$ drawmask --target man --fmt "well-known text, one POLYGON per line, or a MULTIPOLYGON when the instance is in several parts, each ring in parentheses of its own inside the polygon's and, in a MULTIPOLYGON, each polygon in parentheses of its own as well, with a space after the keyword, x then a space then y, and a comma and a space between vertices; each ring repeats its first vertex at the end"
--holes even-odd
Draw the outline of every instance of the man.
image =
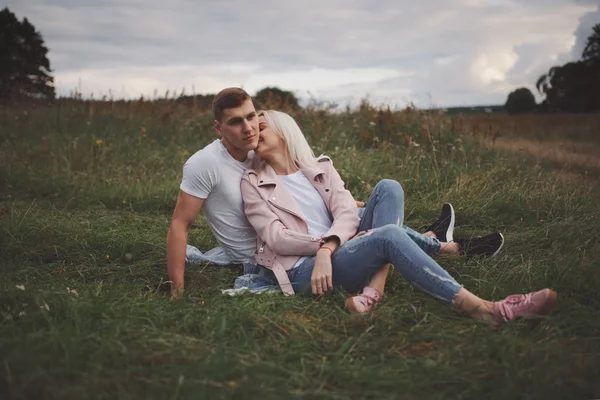
MULTIPOLYGON (((202 208, 205 213, 209 226, 225 254, 226 263, 244 265, 244 273, 257 272, 254 257, 256 246, 256 234, 246 218, 240 188, 240 180, 245 169, 251 167, 259 138, 259 120, 250 96, 241 88, 227 88, 218 93, 213 101, 214 129, 221 137, 197 152, 185 163, 180 190, 166 241, 168 274, 171 282, 171 296, 177 296, 184 288, 184 276, 188 231, 202 208)), ((455 253, 468 247, 467 255, 496 255, 502 246, 503 236, 498 233, 470 241, 458 241, 451 243, 454 224, 454 211, 451 205, 447 204, 443 206, 441 218, 427 229, 427 234, 423 235, 406 228, 415 241, 428 253, 455 253)), ((374 202, 381 204, 380 210, 389 210, 399 215, 398 221, 403 220, 404 196, 401 186, 396 181, 384 180, 377 184, 369 200, 370 208, 359 210, 360 218, 373 219, 374 202)))
POLYGON ((213 102, 214 127, 221 140, 216 140, 193 155, 185 164, 180 191, 167 236, 167 263, 172 295, 176 295, 184 289, 184 274, 188 231, 202 207, 215 237, 232 263, 244 264, 252 261, 256 245, 256 234, 245 217, 240 188, 240 182, 244 170, 252 165, 253 151, 257 146, 259 137, 258 117, 250 96, 241 88, 227 88, 218 93, 213 102))

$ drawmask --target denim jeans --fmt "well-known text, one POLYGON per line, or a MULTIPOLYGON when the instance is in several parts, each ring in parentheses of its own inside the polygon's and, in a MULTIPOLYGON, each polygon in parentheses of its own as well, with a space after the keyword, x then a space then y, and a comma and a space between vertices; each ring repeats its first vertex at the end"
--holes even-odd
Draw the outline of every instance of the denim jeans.
MULTIPOLYGON (((441 267, 427 255, 438 253, 441 247, 439 240, 421 234, 404 225, 404 192, 400 184, 394 180, 384 179, 376 185, 364 207, 358 210, 360 219, 359 232, 371 230, 370 233, 351 240, 336 250, 332 258, 332 271, 334 288, 342 288, 350 292, 360 291, 368 282, 373 274, 379 270, 385 263, 392 263, 398 272, 413 285, 446 304, 451 304, 461 286, 441 267)), ((287 272, 296 291, 300 293, 306 293, 311 291, 310 283, 315 257, 309 257, 297 267, 287 272)))
POLYGON ((402 226, 410 238, 424 251, 428 254, 438 254, 442 246, 437 238, 425 236, 404 225, 404 192, 402 186, 397 181, 385 179, 378 182, 366 203, 364 208, 359 208, 358 212, 360 219, 359 231, 363 231, 384 226, 390 224, 402 226))
MULTIPOLYGON (((350 240, 335 251, 332 257, 332 272, 334 289, 343 289, 350 292, 358 292, 367 284, 373 274, 379 270, 385 263, 392 263, 397 271, 410 283, 436 299, 450 305, 461 287, 451 276, 428 255, 424 252, 403 227, 393 224, 373 229, 368 233, 350 240)), ((311 278, 315 260, 314 256, 305 259, 300 265, 288 271, 288 275, 296 293, 311 293, 311 278)))
MULTIPOLYGON (((342 288, 349 292, 358 292, 367 284, 373 274, 387 263, 392 263, 398 272, 413 285, 437 299, 447 304, 451 303, 461 287, 451 276, 427 254, 438 253, 441 247, 439 240, 420 234, 403 224, 404 218, 404 193, 400 183, 385 178, 376 185, 364 207, 358 210, 360 219, 359 232, 371 230, 368 234, 352 239, 336 250, 332 257, 332 272, 334 289, 342 288)), ((300 265, 288 271, 288 275, 296 293, 311 293, 311 278, 315 260, 314 256, 305 259, 300 265)), ((263 273, 276 281, 274 275, 271 271, 264 269, 263 273)))

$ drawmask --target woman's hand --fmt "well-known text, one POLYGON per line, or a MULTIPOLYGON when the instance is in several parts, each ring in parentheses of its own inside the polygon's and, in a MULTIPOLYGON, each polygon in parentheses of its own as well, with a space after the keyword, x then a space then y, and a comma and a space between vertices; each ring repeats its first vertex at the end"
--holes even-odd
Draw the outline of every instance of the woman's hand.
POLYGON ((328 291, 333 289, 332 278, 332 264, 331 260, 332 252, 327 248, 320 248, 316 255, 315 262, 311 278, 312 293, 315 295, 322 295, 328 291))

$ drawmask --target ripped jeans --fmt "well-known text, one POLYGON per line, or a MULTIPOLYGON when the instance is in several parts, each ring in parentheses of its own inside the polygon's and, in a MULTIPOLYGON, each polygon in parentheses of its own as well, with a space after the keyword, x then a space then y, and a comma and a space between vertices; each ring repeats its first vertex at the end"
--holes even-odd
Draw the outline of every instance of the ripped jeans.
POLYGON ((409 237, 424 251, 428 254, 438 254, 441 248, 441 244, 438 239, 431 237, 425 236, 404 225, 404 192, 402 186, 396 181, 388 179, 383 179, 377 183, 364 207, 358 209, 358 214, 360 218, 359 232, 375 228, 382 227, 389 224, 394 224, 403 227, 409 237))
MULTIPOLYGON (((411 284, 438 300, 450 305, 461 287, 447 272, 422 250, 404 228, 395 224, 390 224, 372 230, 368 233, 350 240, 336 250, 332 257, 332 272, 334 289, 342 288, 349 292, 359 292, 369 281, 372 275, 380 269, 384 264, 392 263, 397 271, 411 284)), ((295 291, 299 293, 311 293, 311 278, 315 260, 315 256, 307 258, 295 268, 288 271, 288 275, 295 291)))

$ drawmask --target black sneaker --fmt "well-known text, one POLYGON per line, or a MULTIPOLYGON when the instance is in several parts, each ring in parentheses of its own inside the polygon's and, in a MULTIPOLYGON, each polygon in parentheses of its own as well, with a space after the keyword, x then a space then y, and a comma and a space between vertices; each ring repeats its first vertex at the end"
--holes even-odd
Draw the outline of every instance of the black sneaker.
POLYGON ((453 233, 455 222, 455 215, 453 207, 450 203, 445 203, 442 208, 441 216, 430 226, 425 228, 425 232, 431 231, 434 232, 437 238, 441 242, 449 242, 453 241, 453 233))
POLYGON ((492 258, 496 256, 500 251, 504 242, 504 238, 502 234, 498 232, 481 237, 477 237, 468 239, 456 239, 455 242, 459 244, 459 253, 464 255, 468 258, 475 256, 480 256, 492 258))

